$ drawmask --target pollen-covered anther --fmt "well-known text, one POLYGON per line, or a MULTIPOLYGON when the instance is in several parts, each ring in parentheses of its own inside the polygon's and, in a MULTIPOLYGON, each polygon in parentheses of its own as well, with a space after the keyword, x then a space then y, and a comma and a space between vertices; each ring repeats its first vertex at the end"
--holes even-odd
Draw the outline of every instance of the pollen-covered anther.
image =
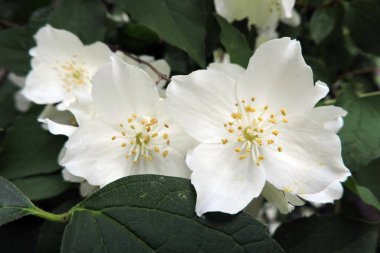
POLYGON ((162 156, 165 158, 168 156, 169 152, 170 151, 166 150, 164 152, 163 150, 162 156))
POLYGON ((286 116, 287 115, 287 111, 283 108, 281 108, 280 111, 283 116, 286 116))
POLYGON ((154 150, 157 154, 158 153, 160 152, 160 149, 156 146, 155 145, 154 150))
POLYGON ((240 155, 239 158, 239 160, 243 160, 247 158, 247 155, 240 155))
POLYGON ((269 139, 268 141, 267 139, 267 144, 270 145, 274 143, 274 140, 273 139, 269 139))
POLYGON ((276 120, 273 118, 271 118, 267 121, 273 124, 276 124, 276 120))
POLYGON ((278 152, 282 152, 283 151, 282 147, 278 146, 280 147, 277 148, 278 152))
POLYGON ((248 112, 256 112, 256 109, 255 108, 248 105, 248 106, 245 107, 245 111, 248 112))
POLYGON ((238 153, 242 151, 241 150, 240 148, 235 148, 234 151, 238 153))
POLYGON ((284 123, 288 123, 288 119, 287 118, 283 118, 282 121, 284 123))
POLYGON ((278 136, 279 133, 278 130, 273 130, 272 133, 273 135, 278 136))
POLYGON ((233 119, 242 119, 242 114, 240 113, 232 113, 231 116, 233 119))
POLYGON ((163 139, 167 140, 169 137, 170 136, 166 133, 164 133, 162 137, 163 137, 163 139))
POLYGON ((221 139, 222 144, 224 145, 229 141, 227 139, 221 139))

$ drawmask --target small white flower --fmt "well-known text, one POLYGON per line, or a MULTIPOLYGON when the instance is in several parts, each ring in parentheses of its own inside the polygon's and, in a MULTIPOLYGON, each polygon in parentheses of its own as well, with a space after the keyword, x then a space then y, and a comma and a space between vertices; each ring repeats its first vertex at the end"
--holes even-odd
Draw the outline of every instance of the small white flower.
POLYGON ((115 180, 129 175, 142 174, 157 174, 182 177, 189 177, 190 172, 185 163, 185 153, 193 144, 193 140, 183 132, 180 127, 173 122, 163 110, 164 100, 160 99, 155 83, 145 72, 138 68, 124 62, 114 54, 110 62, 101 68, 93 77, 94 84, 92 93, 95 112, 93 116, 79 124, 78 128, 70 137, 65 146, 66 150, 60 162, 71 174, 85 179, 92 185, 103 186, 115 180))
POLYGON ((269 40, 278 37, 276 29, 280 20, 285 23, 292 26, 298 26, 300 22, 299 14, 294 10, 295 0, 214 0, 216 12, 230 22, 237 20, 241 20, 248 17, 248 24, 256 26, 258 33, 258 37, 256 40, 256 47, 269 40))
MULTIPOLYGON (((28 111, 31 105, 31 101, 24 96, 21 91, 22 90, 20 90, 16 92, 14 96, 15 101, 15 105, 16 109, 22 112, 24 112, 28 111)), ((10 81, 16 85, 17 87, 21 88, 21 89, 25 87, 25 77, 19 76, 13 73, 10 73, 8 77, 10 81)))
MULTIPOLYGON (((60 112, 50 106, 48 113, 44 113, 39 117, 39 121, 46 123, 50 132, 54 134, 60 134, 70 136, 73 131, 67 131, 73 129, 73 122, 79 125, 86 120, 94 116, 95 110, 92 99, 91 93, 87 93, 74 91, 76 99, 68 108, 67 111, 60 112), (63 119, 72 113, 76 117, 73 119, 65 120, 63 119)), ((156 83, 157 88, 161 98, 164 98, 166 90, 163 88, 166 84, 166 80, 161 80, 155 72, 145 64, 142 64, 133 59, 122 52, 118 51, 116 55, 129 64, 137 67, 145 71, 156 83)), ((152 56, 138 56, 138 57, 149 63, 157 70, 161 73, 169 77, 170 75, 170 67, 164 59, 155 60, 152 56)))
POLYGON ((255 25, 259 28, 264 30, 272 27, 276 27, 279 20, 284 18, 289 19, 293 17, 294 13, 293 9, 295 4, 295 0, 214 0, 216 12, 230 22, 237 20, 241 20, 245 18, 248 18, 249 25, 255 25))
POLYGON ((259 196, 267 182, 277 189, 288 195, 296 205, 299 199, 292 197, 298 194, 317 194, 334 182, 348 176, 349 172, 343 163, 341 155, 341 144, 338 136, 332 131, 323 127, 320 123, 313 120, 310 116, 315 105, 325 94, 321 84, 314 86, 312 72, 303 59, 299 42, 287 38, 283 38, 270 41, 260 46, 250 60, 247 70, 233 64, 212 64, 208 70, 196 71, 187 76, 174 76, 167 90, 168 109, 173 117, 185 130, 189 134, 201 143, 189 155, 188 164, 193 172, 191 178, 197 192, 196 211, 198 215, 211 211, 220 211, 228 213, 236 213, 243 209, 251 200, 259 196), (215 70, 219 67, 224 69, 215 70))
POLYGON ((112 53, 106 45, 100 42, 97 42, 90 45, 83 45, 79 38, 67 31, 53 28, 49 24, 39 29, 35 36, 37 46, 29 51, 32 58, 32 69, 26 77, 26 84, 23 93, 28 99, 38 104, 48 104, 59 103, 58 110, 66 110, 70 104, 75 101, 75 97, 74 92, 81 93, 91 93, 91 77, 96 72, 99 67, 109 60, 109 57, 112 53))

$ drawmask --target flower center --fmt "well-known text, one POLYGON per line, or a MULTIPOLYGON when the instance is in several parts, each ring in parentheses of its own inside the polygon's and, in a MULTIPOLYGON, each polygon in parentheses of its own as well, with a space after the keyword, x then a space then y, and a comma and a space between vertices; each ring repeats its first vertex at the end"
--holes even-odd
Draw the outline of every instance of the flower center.
POLYGON ((118 132, 120 135, 111 136, 111 141, 120 140, 121 142, 121 148, 126 149, 126 153, 125 157, 127 160, 132 159, 134 163, 137 163, 141 157, 145 160, 149 161, 153 160, 154 154, 161 155, 165 158, 169 155, 169 149, 170 142, 168 133, 166 132, 169 128, 169 124, 160 124, 158 120, 155 118, 147 116, 141 116, 133 114, 126 120, 127 124, 121 123, 118 126, 118 132))
POLYGON ((72 92, 72 90, 85 84, 89 81, 89 74, 86 68, 84 63, 80 63, 78 60, 76 55, 73 55, 73 60, 69 60, 65 62, 61 63, 60 61, 57 61, 57 66, 53 67, 58 73, 59 76, 62 81, 64 89, 68 92, 72 92))
POLYGON ((279 125, 288 123, 288 119, 286 117, 287 113, 284 107, 277 112, 271 112, 268 104, 261 108, 255 107, 255 99, 253 96, 248 104, 244 99, 234 105, 237 107, 235 112, 231 113, 231 119, 223 125, 228 133, 227 137, 221 140, 222 144, 226 144, 229 142, 236 142, 241 143, 240 147, 236 148, 235 151, 239 155, 239 159, 243 160, 251 155, 258 167, 264 159, 264 158, 259 149, 264 145, 269 148, 278 152, 282 152, 283 150, 282 146, 278 145, 276 139, 280 133, 277 129, 279 125))

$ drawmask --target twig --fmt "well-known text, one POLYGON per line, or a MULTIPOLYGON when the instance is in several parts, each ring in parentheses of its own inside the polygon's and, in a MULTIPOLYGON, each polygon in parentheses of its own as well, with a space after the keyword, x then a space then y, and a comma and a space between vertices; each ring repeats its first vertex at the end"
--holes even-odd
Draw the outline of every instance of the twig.
MULTIPOLYGON (((361 93, 357 95, 360 98, 364 98, 374 96, 380 95, 380 91, 373 91, 375 92, 361 93)), ((323 103, 325 105, 332 105, 336 103, 336 99, 327 99, 329 100, 324 100, 323 103)))
POLYGON ((0 20, 0 26, 6 27, 8 28, 12 27, 16 27, 19 26, 19 25, 10 21, 6 20, 0 20))
POLYGON ((365 68, 357 69, 344 73, 339 76, 338 77, 336 82, 339 82, 337 81, 341 80, 346 77, 351 76, 362 74, 364 74, 374 72, 380 71, 380 67, 367 67, 365 68))
POLYGON ((141 59, 138 57, 134 55, 129 53, 124 53, 128 56, 134 60, 141 64, 143 64, 147 66, 160 78, 156 83, 157 83, 162 80, 164 80, 168 82, 172 81, 171 80, 168 76, 162 73, 158 70, 150 63, 146 61, 141 59))

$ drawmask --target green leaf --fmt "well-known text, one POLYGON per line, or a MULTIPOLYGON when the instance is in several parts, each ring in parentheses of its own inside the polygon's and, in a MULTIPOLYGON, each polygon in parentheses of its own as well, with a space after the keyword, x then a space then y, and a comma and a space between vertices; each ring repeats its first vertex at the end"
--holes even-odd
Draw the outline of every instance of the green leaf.
POLYGON ((158 44, 160 40, 156 33, 151 30, 145 26, 140 24, 128 23, 123 26, 120 30, 118 34, 118 38, 121 44, 128 52, 136 54, 143 54, 150 50, 154 52, 154 46, 158 44))
POLYGON ((107 21, 106 15, 107 11, 102 1, 98 0, 64 0, 58 8, 51 13, 48 21, 53 27, 68 30, 75 34, 86 44, 103 40, 107 29, 106 23, 107 21))
POLYGON ((380 199, 380 186, 379 182, 380 174, 380 158, 377 159, 373 161, 365 167, 355 173, 355 178, 358 183, 359 184, 367 188, 372 191, 372 193, 378 198, 376 199, 380 199))
POLYGON ((278 228, 274 236, 276 240, 284 249, 287 253, 298 253, 311 252, 316 253, 345 252, 349 252, 372 253, 376 251, 378 233, 378 229, 376 225, 372 225, 357 221, 352 220, 338 216, 326 217, 317 217, 316 216, 309 218, 304 218, 284 223, 278 228))
POLYGON ((30 68, 30 57, 28 54, 29 49, 34 46, 34 42, 32 38, 32 32, 26 28, 16 27, 0 31, 0 65, 6 69, 19 75, 26 75, 30 68))
POLYGON ((246 38, 242 33, 231 24, 227 22, 224 18, 215 14, 217 20, 221 29, 221 41, 223 45, 226 49, 230 56, 232 63, 236 63, 245 68, 247 67, 249 59, 252 55, 252 51, 250 48, 246 38))
POLYGON ((121 6, 139 23, 145 25, 154 31, 165 41, 187 52, 201 67, 205 67, 205 37, 206 37, 204 8, 205 8, 203 0, 190 0, 186 1, 170 0, 130 0, 126 1, 122 0, 113 0, 116 4, 121 6))
POLYGON ((357 170, 366 165, 373 160, 380 157, 380 131, 378 131, 378 127, 380 124, 380 96, 375 96, 359 98, 351 88, 344 88, 337 101, 337 105, 342 107, 348 111, 348 115, 344 118, 344 127, 340 130, 339 135, 342 139, 343 153, 344 160, 347 166, 353 171, 357 170))
POLYGON ((45 175, 41 175, 33 176, 19 179, 11 180, 20 190, 26 194, 29 199, 34 200, 40 200, 50 198, 58 195, 64 192, 69 187, 69 183, 63 181, 62 173, 59 170, 57 173, 45 175))
POLYGON ((33 107, 30 111, 19 116, 7 132, 0 156, 0 175, 9 179, 20 188, 31 200, 38 200, 52 197, 58 195, 68 188, 68 184, 64 182, 60 172, 61 168, 58 164, 57 159, 66 138, 61 136, 56 136, 52 135, 47 131, 42 129, 41 123, 37 122, 37 118, 41 110, 41 107, 33 107))
POLYGON ((316 44, 318 44, 324 40, 333 30, 335 25, 337 15, 336 10, 335 8, 321 8, 323 9, 318 9, 313 15, 310 21, 310 35, 316 44))
POLYGON ((110 184, 98 191, 72 210, 73 216, 65 231, 61 253, 72 252, 188 252, 282 252, 281 248, 266 234, 264 226, 246 214, 241 213, 228 219, 219 220, 205 219, 197 217, 194 212, 195 200, 195 193, 189 180, 155 175, 146 175, 127 177, 110 184))
POLYGON ((27 197, 10 182, 4 178, 0 176, 0 226, 5 224, 9 222, 20 218, 27 215, 28 211, 25 209, 33 208, 33 205, 27 197))
POLYGON ((372 206, 377 209, 380 210, 380 203, 378 199, 373 192, 369 189, 365 187, 357 185, 357 184, 353 177, 351 177, 343 184, 354 193, 365 203, 372 206))
POLYGON ((363 1, 358 0, 350 2, 344 2, 345 12, 345 23, 349 29, 352 39, 358 48, 366 52, 375 54, 380 55, 380 33, 377 32, 380 25, 380 4, 374 1, 363 1))

